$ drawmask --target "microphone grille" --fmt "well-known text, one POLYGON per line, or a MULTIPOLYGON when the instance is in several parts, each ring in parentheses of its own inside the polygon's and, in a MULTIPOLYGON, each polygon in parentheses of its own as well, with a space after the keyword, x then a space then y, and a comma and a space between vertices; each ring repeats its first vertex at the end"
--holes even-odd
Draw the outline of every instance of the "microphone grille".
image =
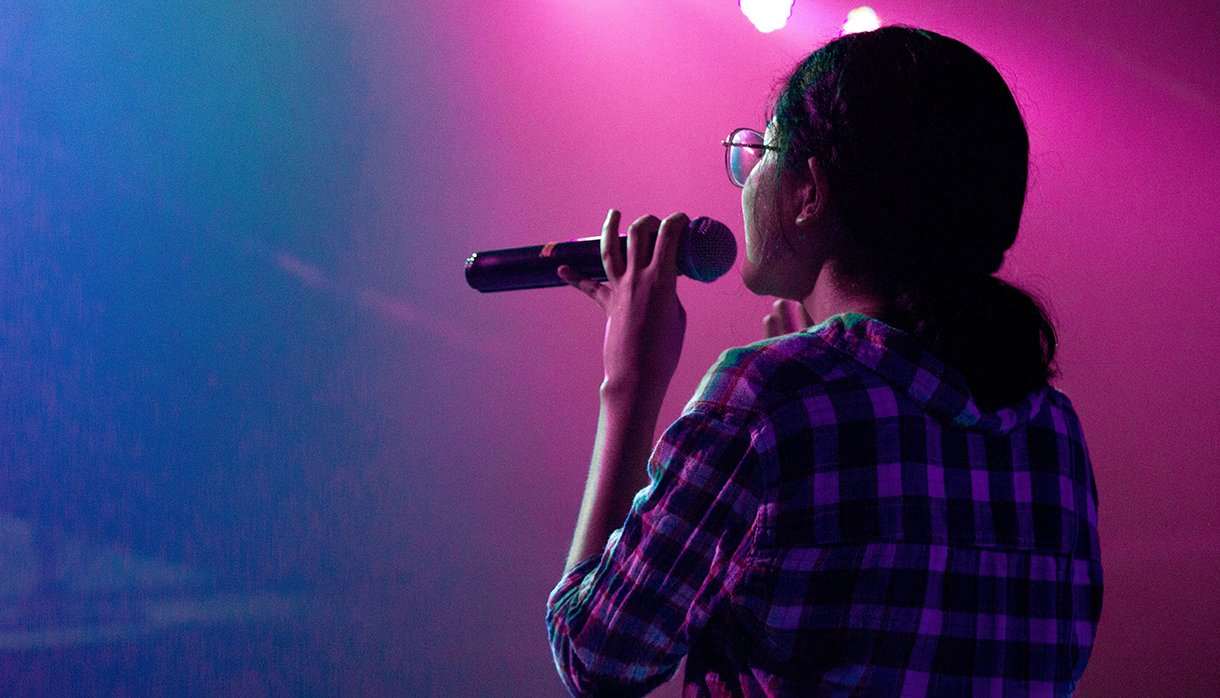
POLYGON ((734 235, 726 225, 716 220, 701 216, 692 220, 679 242, 678 259, 678 272, 690 278, 704 282, 710 282, 725 274, 732 266, 735 260, 737 249, 734 235))

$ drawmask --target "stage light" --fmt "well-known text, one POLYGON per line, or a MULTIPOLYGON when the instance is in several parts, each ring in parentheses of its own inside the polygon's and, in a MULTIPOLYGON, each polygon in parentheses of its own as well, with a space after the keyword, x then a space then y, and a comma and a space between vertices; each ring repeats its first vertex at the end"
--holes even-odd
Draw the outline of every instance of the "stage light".
POLYGON ((767 33, 784 27, 791 14, 794 0, 739 0, 739 6, 744 15, 749 19, 760 32, 767 33))
POLYGON ((881 22, 877 14, 871 7, 866 6, 862 6, 854 9, 849 12, 846 20, 842 27, 841 35, 871 31, 877 29, 881 26, 881 22))

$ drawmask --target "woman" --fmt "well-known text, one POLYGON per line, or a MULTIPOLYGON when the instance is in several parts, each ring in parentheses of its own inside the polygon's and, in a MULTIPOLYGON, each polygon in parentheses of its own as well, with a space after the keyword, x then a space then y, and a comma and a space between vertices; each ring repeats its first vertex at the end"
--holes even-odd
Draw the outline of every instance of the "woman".
POLYGON ((686 655, 685 695, 1070 695, 1089 660, 1102 597, 1096 490, 1081 425, 1066 395, 1050 386, 1056 339, 1052 325, 1032 297, 994 276, 1017 233, 1028 175, 1028 140, 1022 117, 1003 79, 983 57, 956 40, 906 26, 840 37, 806 57, 785 81, 765 134, 739 129, 728 140, 730 178, 742 188, 746 251, 742 277, 752 292, 787 299, 817 325, 796 332, 768 316, 768 339, 724 352, 649 456, 651 433, 680 352, 686 318, 675 292, 674 257, 686 216, 642 217, 629 226, 626 260, 617 251, 619 212, 611 210, 603 229, 604 284, 560 270, 560 276, 595 299, 608 313, 601 412, 591 469, 565 574, 548 598, 546 621, 557 669, 573 694, 642 695, 667 680, 686 655))

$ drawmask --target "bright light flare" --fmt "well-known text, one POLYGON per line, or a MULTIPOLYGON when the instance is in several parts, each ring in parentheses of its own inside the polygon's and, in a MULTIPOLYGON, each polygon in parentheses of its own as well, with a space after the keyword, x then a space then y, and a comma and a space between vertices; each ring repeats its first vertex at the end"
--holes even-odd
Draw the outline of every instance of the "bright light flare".
POLYGON ((783 28, 791 15, 794 0, 739 0, 739 6, 742 12, 761 33, 768 33, 783 28))
POLYGON ((881 20, 872 8, 867 6, 862 6, 854 9, 849 12, 846 20, 842 27, 841 35, 871 31, 877 29, 881 26, 881 20))

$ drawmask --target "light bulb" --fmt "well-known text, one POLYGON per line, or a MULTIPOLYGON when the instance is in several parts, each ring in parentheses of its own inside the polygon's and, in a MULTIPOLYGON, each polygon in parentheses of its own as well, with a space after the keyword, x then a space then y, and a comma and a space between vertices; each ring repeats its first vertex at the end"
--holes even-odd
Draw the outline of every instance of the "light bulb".
POLYGON ((791 14, 794 0, 739 0, 739 6, 744 15, 749 19, 760 32, 767 33, 777 30, 785 26, 791 14))
POLYGON ((842 27, 841 35, 871 31, 877 29, 881 26, 881 20, 872 8, 867 6, 862 6, 854 9, 849 12, 846 20, 842 27))

